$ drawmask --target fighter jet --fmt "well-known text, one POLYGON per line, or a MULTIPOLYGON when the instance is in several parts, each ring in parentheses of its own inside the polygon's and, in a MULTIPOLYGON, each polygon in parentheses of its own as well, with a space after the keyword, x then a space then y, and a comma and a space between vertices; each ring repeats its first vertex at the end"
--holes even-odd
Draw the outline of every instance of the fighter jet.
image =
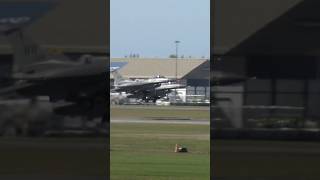
POLYGON ((160 99, 167 96, 169 93, 173 92, 173 90, 179 89, 186 88, 186 85, 182 84, 169 82, 170 83, 166 83, 160 84, 162 85, 156 88, 154 89, 156 90, 152 92, 155 93, 150 96, 152 97, 156 97, 156 99, 160 99))
POLYGON ((128 98, 132 98, 141 99, 147 102, 151 101, 155 102, 156 100, 166 96, 167 94, 171 92, 172 89, 184 88, 185 86, 176 83, 172 83, 170 79, 163 77, 165 76, 158 75, 152 78, 145 80, 138 79, 136 80, 132 80, 123 78, 120 73, 116 70, 114 71, 112 71, 112 72, 114 79, 114 88, 111 90, 114 92, 121 92, 122 96, 126 96, 128 98))
POLYGON ((127 98, 132 98, 141 99, 145 101, 146 102, 153 101, 151 102, 156 102, 156 100, 166 97, 170 93, 175 89, 185 88, 186 86, 181 84, 168 82, 169 83, 164 83, 162 84, 158 87, 151 89, 146 89, 145 91, 137 92, 133 94, 132 93, 126 94, 128 93, 122 93, 121 96, 125 96, 127 98))
POLYGON ((56 3, 48 2, 8 2, 0 4, 0 35, 7 37, 12 46, 14 57, 12 71, 9 77, 0 77, 12 83, 8 86, 4 87, 0 87, 0 94, 16 93, 20 96, 32 98, 38 96, 48 96, 51 102, 63 101, 70 102, 67 106, 59 108, 59 111, 67 114, 75 111, 87 116, 91 119, 98 116, 104 116, 103 121, 106 121, 107 84, 107 58, 95 58, 91 56, 84 56, 77 60, 72 60, 62 55, 56 56, 52 56, 43 49, 29 37, 25 32, 25 28, 31 24, 57 5, 56 3))

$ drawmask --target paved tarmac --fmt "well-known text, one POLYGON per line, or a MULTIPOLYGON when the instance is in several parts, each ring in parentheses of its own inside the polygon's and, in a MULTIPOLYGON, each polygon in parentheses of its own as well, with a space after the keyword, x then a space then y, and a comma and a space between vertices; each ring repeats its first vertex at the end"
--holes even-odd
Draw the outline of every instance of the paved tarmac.
POLYGON ((207 120, 142 120, 124 119, 111 119, 111 123, 138 123, 155 124, 182 124, 189 125, 187 124, 194 125, 210 125, 210 122, 207 120))
POLYGON ((209 111, 210 109, 210 107, 208 106, 165 106, 147 105, 113 105, 109 108, 114 109, 118 109, 116 108, 123 109, 166 109, 173 110, 171 109, 184 110, 200 110, 209 111))

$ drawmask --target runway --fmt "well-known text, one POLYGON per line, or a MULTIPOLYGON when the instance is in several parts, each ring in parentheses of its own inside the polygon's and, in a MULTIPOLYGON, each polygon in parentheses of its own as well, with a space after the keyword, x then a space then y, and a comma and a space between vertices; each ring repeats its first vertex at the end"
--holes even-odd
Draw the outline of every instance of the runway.
POLYGON ((210 107, 208 106, 165 106, 147 105, 112 105, 111 108, 114 109, 144 109, 142 110, 148 109, 165 110, 187 110, 185 111, 192 110, 205 111, 209 111, 210 109, 210 107))
POLYGON ((196 125, 210 125, 210 122, 207 120, 142 120, 124 119, 111 119, 111 123, 138 123, 155 124, 173 124, 196 125))
POLYGON ((138 123, 159 124, 178 124, 201 125, 210 125, 210 118, 209 107, 181 106, 137 106, 131 105, 133 106, 112 106, 110 111, 110 115, 111 123, 138 123))

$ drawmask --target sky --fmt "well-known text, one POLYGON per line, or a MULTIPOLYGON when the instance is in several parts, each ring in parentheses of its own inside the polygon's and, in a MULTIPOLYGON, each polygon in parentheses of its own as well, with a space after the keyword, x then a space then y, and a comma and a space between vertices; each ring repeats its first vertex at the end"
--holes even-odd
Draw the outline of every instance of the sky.
POLYGON ((208 58, 210 54, 210 0, 111 0, 110 5, 111 14, 110 27, 111 35, 110 39, 111 57, 124 57, 133 54, 138 54, 142 57, 153 57, 166 58, 171 54, 175 54, 175 40, 180 41, 178 51, 179 56, 199 58, 203 56, 208 58))

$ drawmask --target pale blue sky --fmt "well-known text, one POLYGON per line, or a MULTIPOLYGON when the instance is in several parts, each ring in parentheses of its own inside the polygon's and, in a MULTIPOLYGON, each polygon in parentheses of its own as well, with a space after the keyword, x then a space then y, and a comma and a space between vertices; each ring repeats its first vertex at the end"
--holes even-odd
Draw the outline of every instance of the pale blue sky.
POLYGON ((177 40, 181 41, 179 48, 179 56, 183 54, 185 56, 200 57, 202 56, 209 57, 210 43, 210 0, 111 0, 111 19, 110 23, 111 29, 111 57, 123 57, 132 53, 139 53, 141 57, 167 57, 171 54, 175 54, 175 46, 174 41, 177 40))

